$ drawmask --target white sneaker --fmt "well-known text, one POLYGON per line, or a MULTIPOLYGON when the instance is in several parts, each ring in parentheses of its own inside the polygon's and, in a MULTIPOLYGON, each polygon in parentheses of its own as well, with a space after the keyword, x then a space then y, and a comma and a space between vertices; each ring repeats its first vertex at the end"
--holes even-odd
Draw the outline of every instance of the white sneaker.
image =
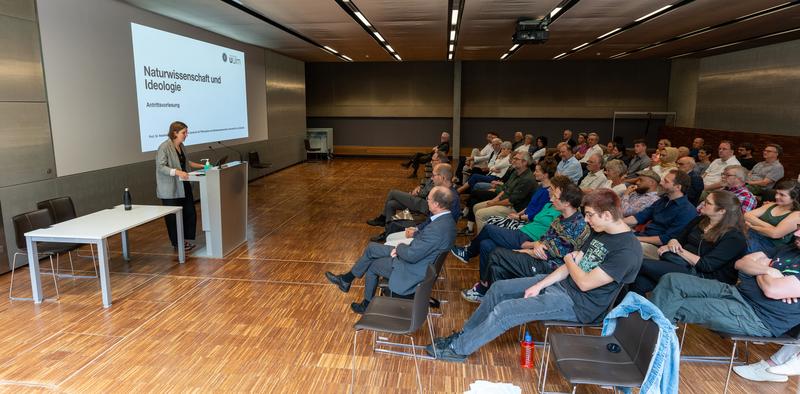
POLYGON ((754 364, 735 366, 733 369, 736 374, 748 380, 755 381, 782 382, 788 382, 788 377, 784 375, 780 375, 772 373, 767 370, 770 366, 767 362, 762 360, 754 364))
POLYGON ((785 363, 777 366, 767 368, 767 372, 774 374, 786 376, 791 376, 800 375, 800 357, 795 356, 785 363))

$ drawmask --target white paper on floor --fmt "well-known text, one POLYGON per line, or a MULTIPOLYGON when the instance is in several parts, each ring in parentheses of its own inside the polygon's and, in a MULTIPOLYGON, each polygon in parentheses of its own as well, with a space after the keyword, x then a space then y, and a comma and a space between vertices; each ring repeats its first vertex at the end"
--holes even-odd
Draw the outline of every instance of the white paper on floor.
POLYGON ((521 388, 515 385, 508 383, 498 383, 481 380, 478 380, 471 384, 470 385, 470 389, 463 394, 521 394, 521 388))

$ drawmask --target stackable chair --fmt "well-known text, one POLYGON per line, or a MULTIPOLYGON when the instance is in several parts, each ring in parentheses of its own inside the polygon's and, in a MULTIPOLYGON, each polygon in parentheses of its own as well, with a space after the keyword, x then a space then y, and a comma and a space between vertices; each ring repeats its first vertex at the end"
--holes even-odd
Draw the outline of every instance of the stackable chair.
POLYGON ((248 162, 250 167, 258 169, 266 169, 270 168, 272 164, 267 162, 261 163, 259 153, 256 151, 252 151, 248 153, 248 162))
MULTIPOLYGON (((47 209, 50 215, 53 224, 59 223, 76 218, 77 216, 72 199, 68 196, 64 196, 38 202, 37 209, 47 209)), ((87 276, 75 275, 72 257, 72 250, 68 250, 68 254, 71 270, 71 275, 65 275, 59 274, 60 268, 58 264, 58 258, 56 265, 56 275, 77 278, 98 278, 96 262, 92 244, 89 244, 91 256, 80 255, 76 249, 76 254, 80 257, 91 257, 95 274, 94 276, 87 276)))
POLYGON ((304 139, 304 143, 306 152, 306 161, 308 161, 309 154, 310 155, 318 155, 322 153, 322 149, 320 148, 313 148, 311 147, 309 139, 304 139))
POLYGON ((571 385, 574 394, 578 384, 586 384, 617 387, 639 388, 644 381, 658 341, 659 327, 654 321, 642 319, 637 311, 626 317, 617 319, 617 325, 613 334, 606 336, 591 336, 559 333, 553 334, 548 352, 552 351, 558 369, 571 385))
POLYGON ((396 351, 376 346, 377 342, 373 338, 373 348, 375 352, 397 355, 410 356, 414 359, 417 381, 419 392, 423 392, 419 370, 418 358, 425 358, 416 354, 417 348, 423 353, 422 347, 415 344, 413 334, 427 321, 432 344, 434 337, 432 324, 429 312, 429 299, 438 274, 433 266, 428 266, 424 280, 417 285, 413 299, 394 298, 381 296, 375 297, 369 304, 363 315, 354 325, 353 352, 351 366, 351 387, 350 392, 354 392, 355 380, 356 349, 358 333, 364 329, 376 333, 387 333, 404 335, 410 339, 412 345, 400 345, 411 349, 411 353, 396 351))
MULTIPOLYGON (((35 230, 48 227, 53 224, 50 214, 47 209, 40 209, 38 210, 17 215, 12 218, 13 225, 15 233, 16 244, 19 251, 14 254, 12 265, 12 271, 9 292, 9 299, 14 300, 32 300, 32 298, 12 297, 14 276, 18 257, 23 256, 27 257, 27 245, 24 233, 35 230)), ((59 298, 58 283, 57 283, 55 266, 53 264, 53 255, 58 261, 58 255, 76 249, 79 245, 75 244, 57 243, 38 242, 37 245, 38 258, 46 257, 50 258, 51 272, 55 287, 56 293, 55 301, 59 298)))
POLYGON ((717 332, 715 332, 723 338, 730 339, 733 343, 732 350, 730 358, 728 371, 724 388, 724 393, 728 392, 729 383, 732 369, 736 355, 737 349, 737 344, 740 342, 744 342, 746 346, 750 343, 759 344, 764 344, 766 343, 784 345, 800 345, 800 324, 791 330, 786 335, 779 337, 759 337, 717 332))

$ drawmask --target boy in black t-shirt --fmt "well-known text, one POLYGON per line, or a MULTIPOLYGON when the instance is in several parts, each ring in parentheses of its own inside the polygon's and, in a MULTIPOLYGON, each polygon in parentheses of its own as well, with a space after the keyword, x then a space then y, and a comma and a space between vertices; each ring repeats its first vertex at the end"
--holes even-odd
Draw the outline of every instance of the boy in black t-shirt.
POLYGON ((580 250, 567 254, 564 259, 565 264, 550 274, 495 282, 484 297, 480 306, 465 324, 461 332, 457 332, 445 338, 437 338, 425 351, 441 360, 463 362, 471 353, 511 328, 531 321, 560 320, 586 323, 598 321, 612 303, 622 285, 633 282, 640 267, 642 259, 642 251, 639 242, 622 219, 619 197, 610 189, 600 189, 587 194, 584 200, 584 216, 594 232, 580 250))
POLYGON ((701 324, 718 331, 751 336, 774 337, 782 336, 800 323, 800 303, 797 302, 800 297, 800 229, 797 229, 793 243, 777 250, 771 258, 761 252, 750 254, 737 261, 735 267, 739 271, 740 283, 734 286, 714 280, 702 279, 688 274, 666 274, 652 293, 651 301, 660 308, 668 319, 684 322, 701 324))

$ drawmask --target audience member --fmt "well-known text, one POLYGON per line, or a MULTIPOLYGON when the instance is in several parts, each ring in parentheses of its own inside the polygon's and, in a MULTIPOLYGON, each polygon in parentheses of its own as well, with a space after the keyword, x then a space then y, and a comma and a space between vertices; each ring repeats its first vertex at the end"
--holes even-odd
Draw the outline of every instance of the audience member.
POLYGON ((683 192, 690 187, 690 179, 687 174, 679 170, 672 170, 661 179, 660 185, 666 194, 647 208, 636 214, 624 218, 625 223, 630 225, 645 224, 644 230, 636 233, 637 238, 642 244, 643 252, 646 258, 658 259, 658 247, 667 243, 670 239, 675 238, 686 225, 696 216, 695 208, 688 200, 683 192))
POLYGON ((627 189, 627 186, 624 181, 625 177, 627 174, 627 168, 624 162, 618 159, 614 159, 607 162, 605 166, 605 175, 608 180, 603 187, 611 189, 621 197, 627 189))
POLYGON ((507 183, 495 187, 496 196, 488 201, 477 202, 471 206, 468 218, 468 230, 472 229, 471 223, 476 224, 479 233, 489 216, 504 215, 521 210, 526 206, 537 186, 536 181, 527 165, 530 163, 530 155, 526 152, 516 152, 512 157, 513 172, 507 183))
POLYGON ((737 274, 733 266, 734 262, 745 255, 746 249, 746 241, 743 217, 738 199, 730 192, 719 190, 708 195, 701 211, 701 215, 691 221, 676 238, 670 239, 667 244, 658 248, 659 259, 645 258, 635 281, 629 289, 643 296, 655 288, 661 277, 672 272, 685 273, 730 284, 736 284, 737 274))
POLYGON ((734 155, 732 147, 733 146, 732 141, 724 140, 719 143, 718 153, 719 157, 710 164, 703 174, 703 178, 705 186, 705 190, 709 191, 721 188, 723 186, 720 182, 722 173, 727 166, 740 164, 734 155))
POLYGON ((747 169, 748 171, 753 169, 753 168, 757 162, 755 158, 752 155, 753 150, 754 148, 752 144, 748 142, 740 143, 737 149, 736 156, 741 165, 747 169))
POLYGON ((800 323, 800 303, 796 302, 800 295, 800 270, 796 269, 797 261, 800 256, 800 230, 796 230, 794 242, 777 250, 774 255, 769 256, 761 252, 749 254, 736 262, 735 267, 739 272, 739 283, 735 286, 714 280, 704 279, 691 275, 675 273, 665 275, 653 291, 651 300, 664 314, 669 320, 703 325, 712 330, 741 335, 763 337, 780 337, 800 323))
POLYGON ((753 364, 736 366, 732 368, 738 375, 746 379, 753 381, 787 382, 790 376, 800 375, 800 346, 796 345, 784 345, 767 360, 763 360, 753 364))
POLYGON ((748 188, 756 195, 761 195, 764 190, 772 189, 773 185, 784 177, 784 168, 779 159, 783 152, 782 146, 775 144, 767 144, 763 151, 763 155, 764 161, 755 164, 747 179, 748 188))
POLYGON ((504 176, 511 165, 510 161, 512 149, 511 150, 512 145, 509 141, 501 142, 498 137, 491 142, 494 147, 496 143, 500 143, 500 152, 489 160, 487 174, 472 174, 467 181, 462 186, 458 188, 458 193, 464 193, 470 191, 478 182, 489 182, 499 180, 504 176))
POLYGON ((578 133, 577 141, 577 145, 572 148, 573 153, 577 156, 578 159, 582 158, 582 157, 588 149, 588 134, 584 132, 580 132, 582 133, 578 133))
POLYGON ((698 154, 700 149, 704 146, 705 142, 703 138, 697 137, 695 138, 694 138, 692 143, 692 147, 689 154, 695 161, 699 161, 698 154))
POLYGON ((676 149, 678 149, 678 158, 686 157, 690 157, 689 156, 690 149, 688 147, 684 146, 680 146, 676 149))
POLYGON ((491 217, 486 221, 486 225, 493 225, 504 228, 517 229, 523 226, 535 217, 550 201, 549 191, 551 184, 551 179, 555 176, 556 164, 553 159, 548 158, 541 161, 535 166, 534 177, 539 184, 530 201, 525 209, 518 212, 510 213, 506 216, 497 216, 491 217))
POLYGON ((515 131, 512 143, 512 151, 516 151, 516 150, 519 146, 523 144, 524 140, 524 137, 523 132, 519 131, 515 131))
MULTIPOLYGON (((466 158, 464 164, 459 166, 456 174, 459 180, 463 178, 465 183, 469 176, 473 173, 485 174, 488 169, 488 162, 495 153, 495 147, 492 143, 494 139, 498 138, 497 134, 493 132, 488 132, 486 135, 487 144, 481 149, 473 149, 470 156, 466 158)), ((499 144, 497 149, 499 153, 499 144)))
POLYGON ((577 145, 575 141, 572 137, 573 137, 573 132, 569 129, 565 129, 562 134, 562 138, 561 142, 567 143, 570 148, 571 149, 577 145))
MULTIPOLYGON (((452 196, 453 202, 450 208, 451 216, 457 224, 460 217, 460 200, 457 192, 453 186, 451 180, 453 175, 451 166, 445 163, 441 163, 434 166, 431 177, 431 181, 434 186, 443 186, 455 194, 452 196)), ((382 242, 386 240, 389 234, 397 232, 403 231, 407 228, 415 225, 414 220, 392 220, 389 216, 385 221, 384 231, 369 240, 373 242, 382 242)))
POLYGON ((651 205, 661 198, 658 193, 658 187, 661 181, 660 176, 651 170, 647 169, 639 172, 639 176, 636 181, 636 184, 628 186, 627 190, 623 194, 621 203, 624 217, 635 215, 651 205))
POLYGON ((775 249, 792 242, 792 234, 800 224, 800 187, 795 180, 784 180, 775 185, 775 203, 767 203, 745 214, 745 221, 749 228, 748 252, 755 252, 761 251, 769 255, 773 253, 775 249))
POLYGON ((562 175, 567 177, 576 184, 579 182, 583 174, 583 171, 580 164, 573 154, 568 145, 564 143, 560 143, 558 147, 561 160, 557 167, 557 175, 562 175))
POLYGON ((659 159, 658 164, 652 166, 650 169, 659 174, 662 180, 666 174, 672 170, 677 168, 676 160, 678 159, 678 152, 677 148, 669 147, 665 147, 659 151, 659 159))
POLYGON ((588 173, 587 174, 580 183, 580 188, 585 192, 589 192, 595 189, 603 188, 608 180, 604 173, 602 155, 596 153, 589 156, 588 155, 587 166, 588 173))
POLYGON ((548 140, 544 135, 537 137, 535 146, 530 146, 529 153, 531 154, 533 163, 537 163, 546 156, 548 140))
POLYGON ((667 147, 671 147, 671 141, 667 139, 662 139, 658 141, 657 146, 657 150, 661 151, 662 150, 667 147))
POLYGON ((603 152, 602 148, 599 144, 599 138, 598 134, 594 133, 589 133, 587 140, 587 147, 586 151, 582 154, 576 154, 576 158, 578 158, 581 163, 586 163, 592 155, 599 155, 601 160, 601 167, 602 165, 602 160, 603 152))
MULTIPOLYGON (((577 226, 584 227, 582 215, 578 221, 575 214, 581 205, 583 194, 575 185, 559 177, 555 181, 550 193, 552 209, 558 212, 552 216, 546 214, 542 224, 549 222, 544 232, 535 227, 533 232, 525 232, 521 230, 510 230, 492 226, 488 226, 466 247, 462 248, 454 247, 450 252, 460 260, 466 263, 472 257, 479 254, 480 258, 479 265, 480 281, 473 287, 462 292, 462 297, 471 302, 479 302, 490 286, 489 277, 489 257, 496 248, 503 248, 514 250, 537 247, 537 251, 541 249, 542 242, 556 242, 556 238, 546 238, 548 233, 555 237, 565 224, 573 228, 577 226), (560 224, 559 218, 572 218, 572 220, 560 224), (551 231, 555 225, 558 228, 551 231)), ((548 273, 557 267, 550 269, 539 267, 546 270, 539 273, 548 273)), ((581 233, 572 231, 574 236, 581 233)), ((558 253, 557 249, 554 253, 558 253)))
POLYGON ((678 169, 688 174, 691 179, 691 185, 686 194, 689 201, 694 205, 699 205, 700 197, 704 189, 704 184, 702 178, 696 169, 696 165, 695 160, 690 156, 678 158, 676 162, 678 169))
POLYGON ((532 145, 533 145, 534 139, 533 135, 529 134, 526 134, 524 138, 524 143, 522 144, 517 146, 514 150, 516 152, 524 152, 528 153, 532 145))
POLYGON ((417 152, 406 162, 401 165, 407 169, 410 165, 413 169, 413 173, 408 177, 412 178, 416 178, 420 164, 429 163, 433 154, 439 152, 446 156, 450 149, 450 134, 446 132, 443 132, 440 137, 440 143, 436 146, 432 148, 431 152, 425 153, 417 152))
POLYGON ((371 242, 362 255, 347 273, 336 275, 330 272, 325 273, 326 278, 344 292, 348 292, 355 278, 365 277, 364 301, 357 303, 351 303, 351 310, 362 315, 374 295, 380 277, 388 278, 389 288, 393 294, 406 295, 413 293, 415 286, 424 279, 429 265, 433 263, 440 254, 451 249, 455 239, 455 222, 449 217, 450 213, 449 209, 452 203, 452 192, 444 187, 438 186, 433 188, 427 199, 429 210, 432 214, 430 223, 417 233, 413 242, 409 245, 403 244, 394 247, 371 242))
MULTIPOLYGON (((650 159, 647 154, 647 146, 645 140, 641 139, 636 139, 638 140, 634 140, 634 155, 631 159, 628 166, 628 172, 631 176, 635 176, 638 172, 650 167, 650 159)), ((630 178, 625 182, 633 182, 636 178, 630 178)))
MULTIPOLYGON (((726 166, 722 174, 720 184, 724 190, 734 193, 741 202, 741 208, 744 213, 749 212, 757 206, 757 201, 754 195, 747 188, 745 184, 745 180, 747 172, 745 168, 739 165, 726 166)), ((708 194, 708 190, 701 195, 702 200, 708 194)))
POLYGON ((698 151, 698 158, 696 161, 696 171, 702 176, 707 169, 710 165, 713 152, 712 148, 708 146, 702 146, 698 151))
MULTIPOLYGON (((376 217, 367 221, 368 225, 379 227, 385 227, 397 210, 402 210, 407 209, 410 211, 427 215, 429 213, 426 199, 429 193, 435 185, 433 177, 423 182, 409 193, 394 189, 389 191, 384 203, 384 209, 382 213, 376 217)), ((432 164, 436 165, 440 164, 438 152, 432 156, 432 164)))
POLYGON ((626 164, 626 167, 631 159, 626 154, 626 149, 624 145, 620 142, 611 141, 613 142, 609 142, 609 152, 604 158, 604 164, 612 160, 619 160, 626 164))
POLYGON ((603 189, 592 192, 585 197, 584 206, 586 221, 595 231, 578 251, 571 252, 564 257, 564 264, 549 275, 537 275, 533 277, 498 281, 492 285, 479 307, 465 324, 462 330, 444 338, 438 338, 425 349, 438 359, 463 363, 469 355, 507 330, 522 324, 539 320, 557 320, 588 323, 600 320, 614 300, 621 286, 633 281, 641 263, 642 253, 637 241, 626 224, 622 220, 619 198, 612 191, 603 189))

